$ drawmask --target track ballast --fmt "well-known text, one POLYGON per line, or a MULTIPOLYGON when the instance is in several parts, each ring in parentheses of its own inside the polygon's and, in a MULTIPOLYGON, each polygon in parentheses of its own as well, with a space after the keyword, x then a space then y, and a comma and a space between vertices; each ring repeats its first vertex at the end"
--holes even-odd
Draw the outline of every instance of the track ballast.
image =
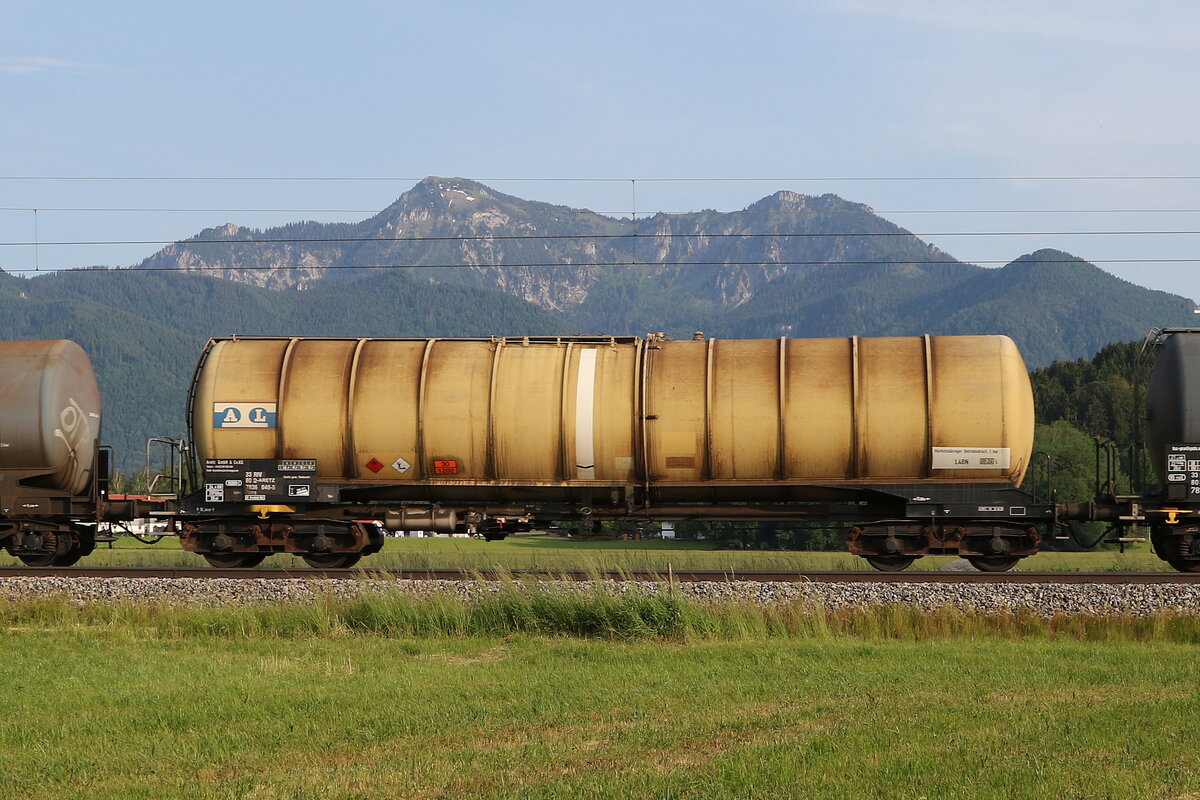
POLYGON ((711 570, 645 571, 588 571, 421 569, 316 569, 312 568, 224 569, 205 567, 12 567, 0 567, 0 578, 32 577, 85 578, 138 578, 304 580, 332 579, 339 580, 383 579, 394 580, 491 581, 513 579, 590 581, 595 580, 669 582, 890 583, 985 584, 1200 584, 1200 573, 1162 572, 1158 573, 1110 572, 1008 572, 1004 573, 933 571, 889 572, 872 571, 736 572, 711 570))

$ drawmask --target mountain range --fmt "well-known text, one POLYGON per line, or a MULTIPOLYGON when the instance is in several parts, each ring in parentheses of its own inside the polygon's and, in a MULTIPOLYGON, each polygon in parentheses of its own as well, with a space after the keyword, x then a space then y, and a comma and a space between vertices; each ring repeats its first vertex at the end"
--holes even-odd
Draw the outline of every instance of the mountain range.
POLYGON ((1040 250, 997 270, 961 262, 874 213, 869 207, 831 195, 812 197, 781 190, 737 212, 704 211, 627 220, 505 195, 475 181, 431 177, 420 182, 380 213, 358 223, 302 222, 261 231, 228 224, 167 247, 137 266, 159 270, 188 270, 267 288, 315 290, 378 278, 378 273, 400 267, 414 277, 443 285, 463 285, 509 294, 558 315, 579 332, 636 333, 661 330, 684 336, 697 329, 719 336, 826 336, 931 333, 1004 332, 1016 338, 1032 366, 1063 358, 1089 357, 1106 343, 1140 337, 1148 327, 1191 323, 1194 304, 1184 297, 1143 289, 1058 250, 1040 250))
POLYGON ((718 337, 754 337, 1005 333, 1017 340, 1031 368, 1056 360, 1088 358, 1106 343, 1140 338, 1149 327, 1192 325, 1194 304, 1187 298, 1137 287, 1067 253, 1040 249, 996 270, 963 263, 874 213, 869 207, 837 197, 777 192, 737 212, 705 211, 625 219, 513 197, 466 179, 427 178, 376 215, 357 223, 300 222, 260 231, 228 223, 167 247, 130 269, 88 268, 26 279, 0 273, 0 313, 8 338, 75 338, 91 353, 107 403, 106 434, 130 467, 148 435, 182 435, 184 398, 196 358, 206 338, 233 333, 318 336, 442 336, 664 332, 679 337, 699 330, 718 337))

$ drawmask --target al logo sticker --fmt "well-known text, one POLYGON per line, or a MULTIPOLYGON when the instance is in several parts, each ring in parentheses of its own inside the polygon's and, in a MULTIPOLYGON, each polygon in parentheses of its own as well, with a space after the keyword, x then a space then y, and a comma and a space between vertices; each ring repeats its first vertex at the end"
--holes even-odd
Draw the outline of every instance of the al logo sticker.
POLYGON ((213 428, 248 429, 275 429, 277 425, 277 402, 214 402, 213 407, 213 428))

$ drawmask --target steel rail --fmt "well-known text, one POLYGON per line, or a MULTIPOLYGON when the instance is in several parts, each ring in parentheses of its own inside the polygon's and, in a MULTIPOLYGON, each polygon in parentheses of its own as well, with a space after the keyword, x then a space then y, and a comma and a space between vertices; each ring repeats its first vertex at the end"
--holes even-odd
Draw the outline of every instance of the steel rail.
POLYGON ((356 568, 352 569, 280 568, 226 569, 206 567, 38 567, 10 566, 0 568, 0 578, 93 578, 116 579, 143 578, 171 579, 346 580, 445 580, 455 581, 524 579, 587 581, 598 578, 617 581, 682 582, 746 582, 1014 584, 1200 584, 1200 573, 1066 572, 1008 572, 1004 573, 919 571, 898 572, 860 571, 751 571, 685 570, 592 571, 564 570, 386 569, 356 568))

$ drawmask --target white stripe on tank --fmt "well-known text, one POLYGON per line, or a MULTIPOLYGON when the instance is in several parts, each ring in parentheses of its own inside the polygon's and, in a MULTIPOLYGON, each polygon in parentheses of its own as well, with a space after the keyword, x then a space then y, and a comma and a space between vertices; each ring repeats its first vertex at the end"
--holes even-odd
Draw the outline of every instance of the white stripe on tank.
POLYGON ((597 350, 593 349, 580 349, 577 382, 575 431, 576 447, 576 467, 578 480, 596 480, 594 448, 594 397, 596 362, 597 350))

